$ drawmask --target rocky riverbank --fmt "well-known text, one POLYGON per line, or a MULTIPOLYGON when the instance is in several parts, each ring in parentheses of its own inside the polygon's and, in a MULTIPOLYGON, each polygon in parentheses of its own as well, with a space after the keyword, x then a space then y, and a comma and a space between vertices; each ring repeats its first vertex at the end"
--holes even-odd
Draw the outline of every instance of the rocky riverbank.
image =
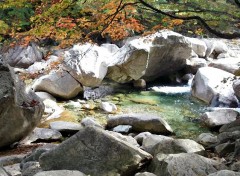
MULTIPOLYGON (((213 39, 203 39, 189 38, 170 31, 161 31, 155 34, 128 41, 121 48, 112 44, 105 44, 100 46, 92 44, 78 44, 69 49, 61 50, 56 50, 49 48, 40 48, 35 44, 31 44, 27 47, 17 46, 1 54, 2 62, 0 80, 1 84, 0 93, 0 129, 2 156, 6 147, 16 148, 36 144, 41 145, 34 150, 11 154, 7 153, 0 158, 0 175, 12 176, 79 175, 107 176, 124 175, 146 176, 185 175, 240 175, 240 119, 238 110, 239 104, 239 63, 240 59, 238 40, 232 41, 213 39), (148 113, 123 113, 116 102, 123 100, 115 96, 112 102, 104 101, 105 96, 131 89, 147 89, 152 81, 162 80, 181 85, 186 83, 194 77, 190 90, 192 96, 204 102, 208 106, 212 107, 211 111, 207 111, 197 118, 198 122, 207 127, 213 133, 202 133, 195 139, 178 138, 168 121, 158 114, 148 113), (72 120, 70 114, 65 112, 68 108, 77 110, 83 109, 93 115, 89 117, 82 117, 80 121, 72 120), (108 115, 101 120, 94 117, 94 110, 108 115), (47 60, 43 60, 46 51, 50 51, 54 54, 49 56, 47 60), (70 101, 78 96, 78 101, 70 101), (65 102, 62 107, 60 102, 65 102), (27 84, 25 89, 23 82, 27 84)), ((134 98, 135 103, 148 103, 157 104, 154 102, 141 100, 134 98)), ((161 90, 155 86, 156 91, 161 90)))

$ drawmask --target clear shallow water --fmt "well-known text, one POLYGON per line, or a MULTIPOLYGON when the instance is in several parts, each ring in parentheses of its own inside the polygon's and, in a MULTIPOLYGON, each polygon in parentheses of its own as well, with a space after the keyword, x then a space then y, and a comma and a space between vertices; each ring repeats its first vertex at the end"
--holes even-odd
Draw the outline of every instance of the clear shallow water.
POLYGON ((133 92, 126 94, 118 94, 113 97, 119 98, 118 104, 117 102, 115 102, 121 109, 122 113, 133 113, 131 112, 140 113, 150 113, 158 115, 165 119, 173 129, 175 133, 177 138, 196 138, 200 134, 204 132, 209 132, 209 130, 201 125, 198 119, 201 113, 204 113, 205 105, 200 102, 196 100, 192 99, 190 93, 179 94, 168 94, 151 91, 142 91, 140 92, 133 92))

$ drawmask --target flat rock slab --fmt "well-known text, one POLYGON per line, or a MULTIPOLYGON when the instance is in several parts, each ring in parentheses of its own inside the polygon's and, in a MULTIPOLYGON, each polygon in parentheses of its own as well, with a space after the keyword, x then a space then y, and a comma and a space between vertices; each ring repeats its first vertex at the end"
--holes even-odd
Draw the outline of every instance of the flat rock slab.
POLYGON ((234 121, 238 118, 239 118, 239 112, 236 111, 232 109, 218 109, 211 112, 205 112, 201 117, 201 121, 202 119, 203 123, 209 127, 215 127, 230 123, 234 121))
POLYGON ((76 123, 72 122, 58 121, 54 121, 56 122, 51 122, 50 124, 50 128, 54 130, 56 130, 60 132, 72 132, 70 131, 74 132, 78 131, 83 128, 81 124, 76 123))
POLYGON ((36 174, 33 176, 86 176, 85 174, 79 171, 62 170, 61 170, 56 170, 52 171, 43 171, 36 174))
POLYGON ((172 128, 169 125, 165 120, 158 116, 149 114, 121 114, 123 115, 110 116, 107 122, 107 127, 109 128, 113 128, 119 125, 128 125, 132 126, 132 130, 138 132, 142 132, 147 131, 152 133, 161 134, 161 133, 168 134, 173 132, 172 128))
POLYGON ((39 160, 41 168, 44 170, 77 170, 82 172, 88 175, 95 176, 101 176, 124 175, 130 175, 151 159, 152 157, 151 155, 134 146, 123 141, 118 139, 110 134, 108 132, 96 127, 85 127, 73 136, 59 145, 59 146, 54 149, 42 154, 39 160))

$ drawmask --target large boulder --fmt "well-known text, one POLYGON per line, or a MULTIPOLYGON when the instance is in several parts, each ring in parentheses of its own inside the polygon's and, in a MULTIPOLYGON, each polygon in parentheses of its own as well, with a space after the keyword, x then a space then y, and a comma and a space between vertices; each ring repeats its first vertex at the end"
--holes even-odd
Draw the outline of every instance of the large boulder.
POLYGON ((205 102, 210 105, 214 106, 227 107, 238 107, 238 101, 234 93, 232 86, 234 78, 234 75, 225 71, 216 68, 208 67, 203 67, 198 70, 198 71, 195 76, 192 83, 191 92, 192 96, 193 96, 205 102))
POLYGON ((18 45, 10 49, 5 53, 3 54, 3 58, 4 62, 8 64, 13 67, 27 68, 35 62, 40 61, 43 59, 43 53, 35 43, 31 43, 27 46, 24 46, 18 45))
POLYGON ((207 46, 205 42, 197 38, 193 38, 187 37, 187 40, 191 43, 193 51, 199 56, 197 57, 203 57, 201 58, 205 57, 207 48, 207 46))
POLYGON ((183 36, 177 33, 170 31, 164 30, 151 35, 132 40, 124 45, 119 51, 115 53, 113 61, 111 65, 109 64, 108 74, 107 77, 115 81, 123 83, 133 80, 137 80, 141 78, 147 81, 151 81, 161 76, 175 72, 183 68, 186 63, 186 59, 191 58, 192 48, 190 42, 183 36))
POLYGON ((52 71, 50 74, 46 75, 43 76, 36 80, 32 86, 33 90, 36 91, 44 91, 49 93, 54 96, 66 99, 70 99, 78 95, 83 89, 80 83, 73 78, 67 71, 62 70, 58 70, 56 71, 52 71))
POLYGON ((107 72, 107 70, 108 64, 106 60, 112 58, 112 53, 105 47, 99 47, 99 46, 87 43, 83 45, 79 44, 80 45, 75 45, 69 50, 65 52, 64 57, 64 62, 63 64, 70 74, 84 86, 93 87, 99 86, 101 83, 107 72))
POLYGON ((172 176, 183 175, 200 176, 200 175, 204 176, 218 171, 219 170, 227 168, 222 164, 221 163, 211 159, 209 159, 199 155, 191 153, 181 153, 179 154, 172 154, 168 155, 162 154, 158 154, 153 160, 149 168, 149 171, 157 175, 168 176, 172 176))
POLYGON ((82 129, 76 134, 67 140, 62 143, 54 149, 49 151, 42 154, 39 161, 42 169, 45 170, 79 170, 87 175, 96 176, 126 175, 133 175, 133 173, 152 158, 151 155, 113 136, 107 132, 99 128, 93 127, 86 127, 82 129))
POLYGON ((6 146, 10 145, 13 143, 17 142, 28 135, 36 126, 40 122, 44 110, 44 106, 42 102, 36 94, 29 89, 29 90, 26 89, 23 83, 14 73, 12 68, 0 65, 0 70, 0 128, 0 134, 1 138, 0 143, 0 148, 6 146))
POLYGON ((148 131, 154 133, 161 133, 165 134, 168 133, 168 134, 173 132, 172 128, 169 125, 164 119, 158 116, 150 114, 137 114, 131 113, 133 114, 123 114, 121 115, 109 116, 107 123, 107 127, 109 128, 113 128, 119 125, 128 125, 132 126, 132 130, 137 132, 141 132, 148 131))

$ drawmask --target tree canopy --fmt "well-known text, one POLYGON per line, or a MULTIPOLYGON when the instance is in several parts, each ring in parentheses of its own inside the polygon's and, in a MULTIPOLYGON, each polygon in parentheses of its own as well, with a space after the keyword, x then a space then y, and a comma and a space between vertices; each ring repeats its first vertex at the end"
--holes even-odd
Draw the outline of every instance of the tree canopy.
POLYGON ((100 39, 107 38, 112 41, 116 41, 138 34, 146 34, 154 32, 160 29, 169 29, 186 34, 199 35, 206 35, 211 33, 219 37, 231 39, 240 37, 240 4, 239 0, 150 0, 100 0, 98 1, 92 0, 5 0, 0 0, 0 42, 9 42, 13 44, 21 39, 23 44, 31 40, 37 40, 50 39, 56 42, 61 47, 65 47, 77 42, 83 42, 92 40, 94 42, 100 39))

